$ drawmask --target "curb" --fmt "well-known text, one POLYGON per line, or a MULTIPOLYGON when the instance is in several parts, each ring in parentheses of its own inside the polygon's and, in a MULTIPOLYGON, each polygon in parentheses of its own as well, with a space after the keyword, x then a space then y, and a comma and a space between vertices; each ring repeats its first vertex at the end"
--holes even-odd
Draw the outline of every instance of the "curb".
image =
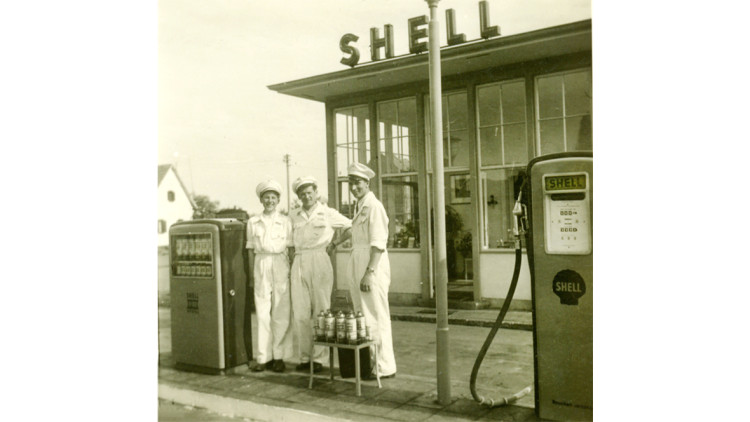
POLYGON ((159 383, 158 398, 189 406, 206 409, 212 412, 227 416, 247 418, 254 421, 295 422, 300 420, 317 422, 332 421, 347 421, 349 420, 283 407, 273 406, 212 394, 199 392, 192 390, 177 388, 168 384, 159 383))
MULTIPOLYGON (((436 323, 436 316, 427 314, 397 314, 391 313, 391 321, 417 322, 430 323, 436 323)), ((449 317, 448 321, 449 325, 472 326, 477 327, 492 328, 497 320, 486 320, 449 317)), ((502 323, 500 328, 507 329, 511 329, 527 331, 533 331, 533 325, 528 323, 508 321, 507 320, 502 323)), ((167 309, 171 308, 168 300, 164 301, 160 300, 158 307, 167 309)))
MULTIPOLYGON (((453 325, 472 326, 489 328, 493 327, 496 321, 474 320, 462 318, 450 319, 449 317, 448 324, 453 325)), ((394 321, 421 322, 432 323, 436 323, 436 317, 424 315, 399 315, 391 314, 391 320, 394 321)), ((531 324, 511 322, 501 322, 501 328, 506 329, 512 329, 528 331, 533 331, 533 328, 531 324)))
MULTIPOLYGON (((472 326, 477 327, 492 328, 497 320, 485 320, 461 318, 449 318, 448 325, 472 326)), ((436 318, 434 315, 410 314, 397 314, 391 313, 391 320, 394 321, 417 322, 430 323, 436 323, 436 318)), ((529 331, 533 331, 533 325, 528 323, 508 321, 504 321, 499 328, 529 331)), ((169 304, 160 303, 159 308, 169 309, 169 304)))

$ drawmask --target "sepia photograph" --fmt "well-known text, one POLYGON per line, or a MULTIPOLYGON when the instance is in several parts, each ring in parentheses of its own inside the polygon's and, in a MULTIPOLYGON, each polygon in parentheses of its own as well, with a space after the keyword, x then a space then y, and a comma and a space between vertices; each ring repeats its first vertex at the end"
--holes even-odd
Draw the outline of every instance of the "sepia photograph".
POLYGON ((593 420, 593 154, 592 23, 590 0, 505 2, 468 0, 267 2, 159 0, 158 149, 159 420, 264 420, 302 420, 311 413, 321 420, 428 420, 432 418, 464 420, 593 420))
POLYGON ((742 333, 750 314, 746 302, 743 179, 748 95, 743 41, 750 38, 742 5, 635 1, 625 4, 587 0, 287 0, 168 0, 123 2, 73 1, 5 2, 0 13, 3 59, 0 86, 4 236, 3 383, 7 392, 2 420, 161 421, 642 421, 743 420, 750 347, 742 333))

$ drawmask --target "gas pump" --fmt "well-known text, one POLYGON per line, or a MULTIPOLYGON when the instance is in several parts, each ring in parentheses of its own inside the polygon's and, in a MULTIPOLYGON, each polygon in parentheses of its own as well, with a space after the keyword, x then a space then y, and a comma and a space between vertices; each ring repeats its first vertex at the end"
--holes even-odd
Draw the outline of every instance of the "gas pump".
POLYGON ((509 290, 497 320, 479 354, 472 372, 470 386, 473 397, 482 404, 494 407, 511 403, 530 391, 529 386, 512 396, 497 402, 480 396, 476 393, 475 382, 479 366, 509 307, 518 280, 521 258, 521 238, 525 233, 531 280, 533 318, 535 407, 537 416, 546 420, 593 420, 593 307, 592 301, 593 261, 592 228, 593 168, 593 156, 591 152, 570 152, 537 157, 528 164, 527 174, 514 208, 516 243, 516 262, 509 290))
POLYGON ((215 374, 242 365, 252 358, 252 345, 250 315, 251 294, 247 292, 248 281, 244 253, 246 232, 244 223, 231 217, 180 222, 170 226, 170 283, 172 354, 178 369, 215 374))
POLYGON ((529 241, 527 249, 531 271, 535 369, 535 407, 539 417, 554 420, 591 420, 593 416, 593 250, 592 239, 593 157, 591 153, 579 152, 538 157, 528 164, 529 185, 529 241))

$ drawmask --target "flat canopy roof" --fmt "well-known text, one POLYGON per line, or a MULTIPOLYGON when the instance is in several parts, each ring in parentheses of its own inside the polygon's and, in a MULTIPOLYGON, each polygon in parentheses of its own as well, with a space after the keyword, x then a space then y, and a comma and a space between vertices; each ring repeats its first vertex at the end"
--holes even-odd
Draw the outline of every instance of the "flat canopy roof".
MULTIPOLYGON (((591 19, 514 35, 484 40, 477 40, 453 46, 441 47, 441 68, 443 77, 511 64, 591 50, 591 19)), ((324 102, 328 99, 357 92, 379 89, 428 80, 428 54, 424 53, 404 56, 367 63, 352 68, 288 82, 267 86, 271 90, 284 94, 317 101, 324 102)))

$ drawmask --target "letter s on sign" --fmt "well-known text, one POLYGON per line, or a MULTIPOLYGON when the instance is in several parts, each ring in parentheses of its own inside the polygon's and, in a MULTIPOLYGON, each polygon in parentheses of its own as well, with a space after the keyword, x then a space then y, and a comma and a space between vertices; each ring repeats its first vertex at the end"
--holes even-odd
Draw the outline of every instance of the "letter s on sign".
POLYGON ((343 35, 340 41, 340 50, 345 53, 350 55, 347 59, 347 57, 342 58, 340 62, 345 65, 353 67, 357 65, 360 57, 359 51, 356 47, 348 45, 351 42, 355 42, 360 38, 352 33, 348 33, 343 35))

